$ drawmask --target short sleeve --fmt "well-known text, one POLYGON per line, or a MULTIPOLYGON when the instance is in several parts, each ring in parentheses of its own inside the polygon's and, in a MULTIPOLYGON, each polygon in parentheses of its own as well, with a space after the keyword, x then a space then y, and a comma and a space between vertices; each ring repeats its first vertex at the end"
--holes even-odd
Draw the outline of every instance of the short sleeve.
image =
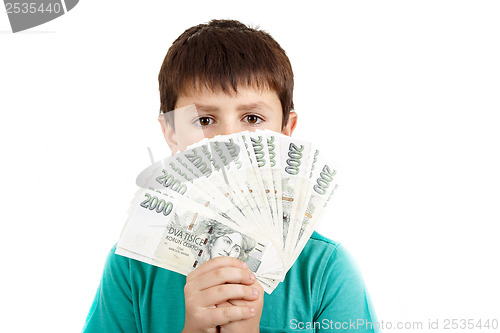
POLYGON ((330 257, 325 267, 318 290, 317 299, 318 308, 316 313, 317 317, 314 321, 321 323, 319 331, 326 331, 333 330, 343 332, 378 332, 376 328, 376 317, 371 302, 370 298, 361 275, 357 266, 352 258, 346 250, 338 243, 330 257))
POLYGON ((129 259, 115 254, 115 247, 113 247, 106 260, 101 280, 92 305, 89 312, 82 332, 88 333, 97 332, 137 332, 137 327, 134 318, 134 312, 130 279, 130 274, 129 259))

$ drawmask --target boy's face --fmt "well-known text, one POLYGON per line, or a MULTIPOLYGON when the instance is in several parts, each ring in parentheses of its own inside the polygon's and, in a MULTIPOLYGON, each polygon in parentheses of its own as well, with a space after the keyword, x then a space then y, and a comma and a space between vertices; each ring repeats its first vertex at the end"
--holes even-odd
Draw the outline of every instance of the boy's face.
POLYGON ((217 135, 224 135, 244 131, 254 131, 258 129, 267 129, 287 135, 291 135, 296 125, 297 116, 295 112, 290 113, 287 125, 281 130, 283 113, 280 100, 275 92, 267 89, 261 90, 250 87, 238 87, 238 93, 225 93, 221 91, 212 92, 209 88, 196 93, 191 92, 179 96, 176 104, 174 118, 174 130, 167 124, 160 121, 165 138, 173 154, 185 150, 188 146, 205 138, 211 138, 217 135), (197 108, 189 108, 177 111, 177 109, 194 104, 197 108))

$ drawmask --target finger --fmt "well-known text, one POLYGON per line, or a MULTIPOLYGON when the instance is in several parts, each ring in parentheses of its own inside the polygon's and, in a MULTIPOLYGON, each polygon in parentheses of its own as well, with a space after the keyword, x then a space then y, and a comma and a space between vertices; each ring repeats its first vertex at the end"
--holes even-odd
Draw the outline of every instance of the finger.
POLYGON ((205 306, 207 307, 226 302, 229 300, 233 300, 238 299, 252 301, 258 299, 260 294, 258 290, 255 288, 239 284, 223 284, 208 289, 201 292, 199 296, 202 302, 201 306, 205 306))
POLYGON ((235 258, 231 257, 217 257, 207 261, 201 265, 196 269, 189 273, 186 280, 194 279, 207 272, 221 267, 230 266, 242 269, 246 269, 248 268, 247 264, 235 258))
MULTIPOLYGON (((232 304, 233 301, 227 301, 216 305, 215 307, 228 307, 234 305, 239 305, 237 304, 232 304)), ((247 305, 245 304, 244 304, 242 305, 247 305)))
POLYGON ((222 307, 211 309, 211 317, 212 323, 210 324, 214 326, 221 325, 225 325, 231 322, 236 321, 247 319, 253 317, 255 314, 255 308, 251 307, 243 306, 244 307, 236 306, 231 306, 229 307, 222 307))
MULTIPOLYGON (((241 299, 233 299, 229 300, 225 303, 223 304, 227 304, 237 306, 253 306, 257 309, 263 305, 263 301, 264 291, 262 287, 258 281, 257 282, 250 286, 251 287, 257 289, 259 292, 259 296, 257 299, 250 301, 245 300, 241 299)), ((216 305, 219 306, 221 305, 216 305)))
POLYGON ((256 279, 255 274, 248 269, 244 270, 240 268, 232 267, 221 267, 216 269, 209 271, 195 279, 191 279, 186 283, 191 283, 196 286, 197 290, 203 290, 219 285, 228 283, 231 284, 241 284, 250 285, 255 283, 256 279))

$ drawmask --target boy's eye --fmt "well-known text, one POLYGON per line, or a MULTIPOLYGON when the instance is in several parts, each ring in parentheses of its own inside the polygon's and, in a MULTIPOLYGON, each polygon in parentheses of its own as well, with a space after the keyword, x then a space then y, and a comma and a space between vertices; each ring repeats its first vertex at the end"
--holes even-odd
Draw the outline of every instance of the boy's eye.
MULTIPOLYGON (((205 127, 211 125, 215 122, 213 118, 206 116, 205 116, 197 118, 194 122, 194 124, 201 127, 205 127)), ((257 125, 264 121, 262 117, 253 114, 249 114, 244 116, 244 121, 252 125, 257 125)))
POLYGON ((248 123, 253 124, 258 124, 264 120, 260 117, 256 115, 250 114, 245 116, 247 120, 248 123))
POLYGON ((209 125, 213 123, 213 119, 212 119, 209 117, 200 117, 194 122, 198 125, 204 127, 209 125))

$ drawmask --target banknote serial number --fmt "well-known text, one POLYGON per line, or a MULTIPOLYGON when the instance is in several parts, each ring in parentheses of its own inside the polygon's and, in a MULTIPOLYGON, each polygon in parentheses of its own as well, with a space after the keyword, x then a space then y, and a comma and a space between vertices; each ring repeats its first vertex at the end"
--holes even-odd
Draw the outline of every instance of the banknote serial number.
POLYGON ((6 8, 6 14, 16 14, 20 13, 24 14, 45 13, 58 13, 62 12, 62 7, 60 3, 50 3, 46 4, 42 3, 24 2, 17 2, 11 3, 9 2, 5 4, 6 8))
POLYGON ((173 208, 173 204, 169 201, 170 202, 167 202, 163 199, 159 199, 158 197, 150 195, 149 193, 145 193, 146 199, 139 205, 142 207, 150 210, 160 214, 163 213, 163 215, 168 216, 171 212, 173 208))

